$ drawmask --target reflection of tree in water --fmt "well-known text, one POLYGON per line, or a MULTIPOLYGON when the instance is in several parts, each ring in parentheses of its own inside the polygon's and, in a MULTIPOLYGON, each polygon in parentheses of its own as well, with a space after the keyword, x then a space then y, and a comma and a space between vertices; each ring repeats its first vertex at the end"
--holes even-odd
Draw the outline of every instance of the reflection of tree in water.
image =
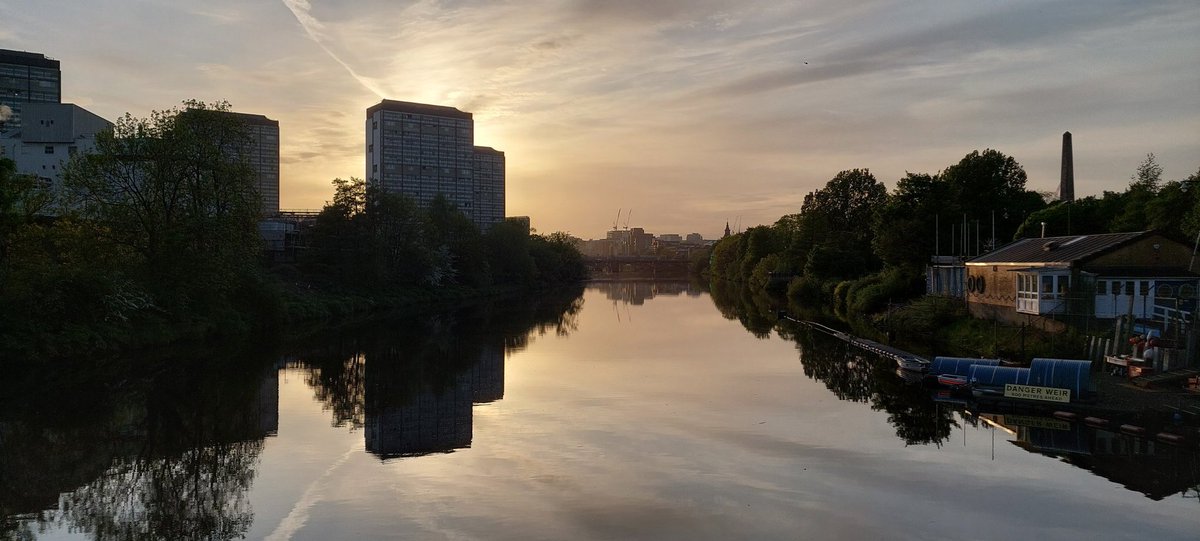
POLYGON ((254 518, 246 496, 263 446, 263 438, 276 430, 278 389, 276 371, 252 358, 218 358, 154 365, 154 373, 123 369, 118 375, 53 377, 42 380, 12 402, 5 401, 0 426, 11 427, 0 444, 4 473, 14 462, 23 470, 20 476, 5 476, 0 501, 9 537, 33 539, 44 525, 54 525, 101 539, 231 539, 243 536, 254 518), (12 516, 33 514, 32 522, 12 520, 12 516))
POLYGON ((898 436, 908 444, 939 444, 948 439, 952 428, 957 425, 951 408, 939 408, 922 386, 907 384, 895 374, 895 363, 853 347, 841 340, 798 324, 782 323, 778 320, 774 303, 763 295, 750 295, 740 284, 715 280, 712 285, 712 298, 719 311, 728 319, 737 319, 750 332, 760 338, 767 337, 774 328, 782 338, 795 341, 805 375, 822 383, 841 400, 870 403, 873 410, 885 411, 898 436))
POLYGON ((365 356, 361 351, 347 354, 338 353, 331 357, 326 357, 315 354, 305 357, 308 370, 305 376, 305 383, 313 389, 317 400, 324 404, 326 409, 332 412, 332 426, 350 426, 354 428, 362 428, 364 413, 363 409, 365 389, 365 356))
POLYGON ((63 496, 64 510, 59 522, 90 533, 97 539, 233 539, 243 536, 253 522, 253 514, 246 496, 255 474, 255 466, 263 446, 262 439, 220 444, 188 451, 178 456, 147 460, 129 460, 115 465, 94 482, 63 496))
POLYGON ((710 285, 710 295, 719 312, 727 319, 737 320, 752 334, 758 338, 768 338, 778 322, 776 311, 779 307, 776 302, 763 292, 750 292, 743 284, 724 280, 713 280, 710 285))

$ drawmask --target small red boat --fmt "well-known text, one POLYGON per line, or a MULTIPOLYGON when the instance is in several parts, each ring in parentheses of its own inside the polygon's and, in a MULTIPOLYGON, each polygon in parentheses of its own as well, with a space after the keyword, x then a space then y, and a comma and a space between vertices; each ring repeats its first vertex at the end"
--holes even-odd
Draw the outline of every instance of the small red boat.
POLYGON ((941 374, 936 376, 938 384, 946 387, 955 388, 964 387, 968 384, 968 380, 967 376, 952 374, 941 374))

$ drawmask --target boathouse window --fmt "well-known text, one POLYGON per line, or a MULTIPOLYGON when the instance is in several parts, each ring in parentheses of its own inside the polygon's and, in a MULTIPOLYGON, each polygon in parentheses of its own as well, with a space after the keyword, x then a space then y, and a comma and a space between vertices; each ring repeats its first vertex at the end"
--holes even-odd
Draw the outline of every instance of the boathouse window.
POLYGON ((1052 298, 1054 291, 1054 285, 1053 287, 1054 276, 1044 275, 1041 278, 1041 291, 1043 295, 1043 298, 1052 298))
POLYGON ((1139 281, 1139 294, 1142 296, 1148 296, 1150 291, 1150 283, 1147 281, 1139 281))
POLYGON ((1122 294, 1122 287, 1121 289, 1122 282, 1118 281, 1112 281, 1112 295, 1116 296, 1122 294))
POLYGON ((1174 292, 1172 286, 1168 284, 1164 283, 1159 283, 1155 289, 1155 294, 1156 298, 1169 298, 1173 296, 1174 292))
POLYGON ((1107 295, 1107 281, 1101 280, 1096 280, 1096 295, 1107 295))
POLYGON ((1135 290, 1133 281, 1125 281, 1125 295, 1134 295, 1135 290))
POLYGON ((1059 296, 1066 296, 1068 291, 1070 281, 1068 276, 1057 276, 1057 291, 1059 296))

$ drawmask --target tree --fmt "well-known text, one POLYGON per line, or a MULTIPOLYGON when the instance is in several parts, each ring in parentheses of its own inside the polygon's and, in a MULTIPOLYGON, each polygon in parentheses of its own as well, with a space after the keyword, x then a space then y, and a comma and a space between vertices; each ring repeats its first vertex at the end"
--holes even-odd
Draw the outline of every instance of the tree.
POLYGON ((1151 227, 1151 218, 1147 213, 1148 207, 1155 199, 1160 189, 1162 170, 1161 166, 1157 163, 1155 156, 1151 153, 1140 163, 1131 178, 1128 188, 1121 197, 1121 211, 1115 214, 1110 226, 1111 232, 1128 232, 1145 230, 1151 227))
POLYGON ((1037 192, 1026 190, 1026 173, 1016 160, 996 150, 988 149, 982 152, 974 150, 957 163, 943 170, 939 176, 949 184, 948 203, 945 207, 948 212, 943 214, 944 234, 948 234, 952 223, 959 223, 964 215, 969 224, 974 221, 980 224, 991 222, 994 214, 997 241, 1001 243, 1008 239, 1012 239, 1017 229, 1029 214, 1043 208, 1045 203, 1037 192))
POLYGON ((131 248, 140 258, 135 266, 142 279, 178 307, 207 299, 218 299, 240 286, 243 279, 254 272, 260 248, 257 224, 261 207, 252 172, 243 156, 249 141, 244 124, 228 113, 230 104, 187 101, 184 108, 153 112, 148 118, 136 118, 128 114, 118 120, 112 130, 98 134, 94 153, 77 155, 63 170, 69 199, 83 217, 104 226, 110 242, 131 248))
POLYGON ((31 223, 48 207, 51 199, 49 190, 34 176, 17 174, 14 161, 0 157, 0 288, 3 283, 4 270, 10 245, 17 232, 31 223))
POLYGON ((938 222, 937 217, 944 209, 950 184, 935 175, 908 172, 898 183, 894 192, 876 214, 873 226, 874 233, 873 248, 876 255, 887 265, 911 270, 922 269, 937 250, 935 232, 938 222))
POLYGON ((801 209, 802 223, 799 234, 793 236, 792 242, 801 244, 790 249, 795 253, 806 253, 804 266, 806 275, 811 272, 817 277, 851 277, 867 273, 877 268, 877 261, 871 249, 873 235, 871 225, 875 215, 887 201, 888 195, 885 187, 866 169, 853 169, 840 172, 821 189, 807 194, 801 209))

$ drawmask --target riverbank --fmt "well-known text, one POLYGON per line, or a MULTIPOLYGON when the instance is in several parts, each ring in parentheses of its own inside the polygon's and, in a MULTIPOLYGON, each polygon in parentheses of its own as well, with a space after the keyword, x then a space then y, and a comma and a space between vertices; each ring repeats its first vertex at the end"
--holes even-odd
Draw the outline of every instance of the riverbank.
POLYGON ((77 325, 14 337, 11 333, 0 337, 0 358, 13 363, 35 363, 85 357, 101 358, 127 354, 152 357, 181 348, 192 347, 205 349, 215 344, 267 339, 284 341, 319 330, 356 325, 379 318, 450 309, 519 295, 537 295, 564 289, 579 289, 581 284, 556 284, 540 287, 506 284, 483 287, 448 286, 437 288, 396 288, 380 292, 316 286, 310 283, 285 281, 271 276, 236 306, 207 317, 172 318, 163 313, 149 312, 135 319, 98 321, 90 325, 77 325))

